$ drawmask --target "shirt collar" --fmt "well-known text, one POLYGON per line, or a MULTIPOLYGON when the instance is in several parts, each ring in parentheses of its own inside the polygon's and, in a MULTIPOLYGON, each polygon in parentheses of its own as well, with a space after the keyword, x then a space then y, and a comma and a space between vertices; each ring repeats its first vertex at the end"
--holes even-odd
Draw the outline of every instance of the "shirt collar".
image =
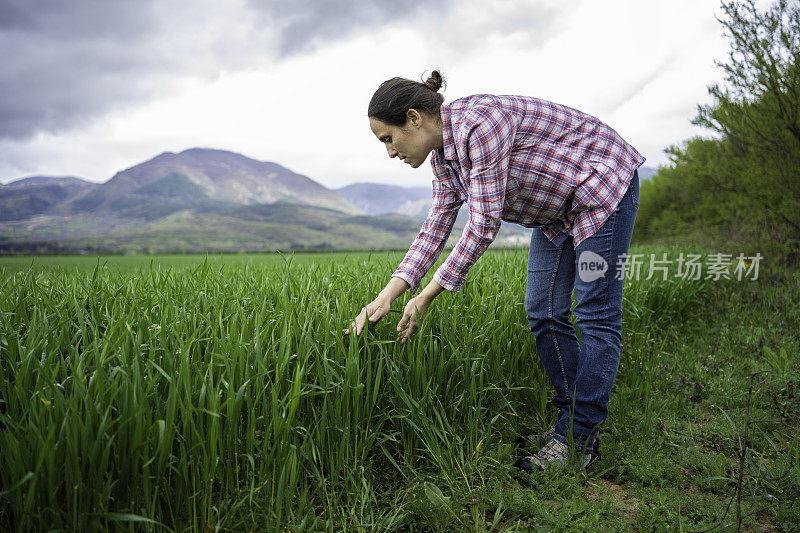
POLYGON ((442 129, 443 133, 443 149, 439 151, 444 160, 456 161, 456 153, 451 121, 452 113, 449 105, 444 104, 440 106, 440 115, 443 125, 442 129))

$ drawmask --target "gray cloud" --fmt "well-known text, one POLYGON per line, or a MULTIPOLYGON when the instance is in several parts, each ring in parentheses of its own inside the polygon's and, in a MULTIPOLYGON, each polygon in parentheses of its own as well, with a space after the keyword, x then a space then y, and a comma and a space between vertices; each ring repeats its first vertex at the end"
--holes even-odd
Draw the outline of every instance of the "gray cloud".
POLYGON ((5 51, 0 77, 0 138, 26 138, 40 131, 56 132, 78 125, 88 118, 106 112, 118 102, 133 100, 146 94, 146 84, 136 84, 135 77, 157 65, 156 60, 140 48, 158 30, 151 5, 144 2, 123 3, 88 0, 67 3, 20 0, 4 1, 0 10, 0 49, 5 51))
POLYGON ((641 93, 649 85, 653 83, 665 72, 669 71, 680 59, 678 55, 672 55, 656 63, 645 65, 646 69, 631 70, 623 74, 627 79, 626 90, 622 92, 610 92, 606 90, 598 99, 598 108, 609 114, 616 112, 618 109, 632 100, 641 93))
POLYGON ((216 77, 222 68, 238 68, 270 54, 270 36, 267 29, 256 29, 245 24, 234 28, 226 27, 233 17, 219 19, 212 2, 166 3, 155 0, 138 0, 134 2, 109 2, 105 0, 75 0, 69 3, 52 0, 0 0, 0 50, 4 51, 0 73, 0 139, 27 139, 40 132, 58 133, 79 127, 112 110, 171 93, 171 84, 180 76, 216 77))
POLYGON ((214 78, 224 71, 253 67, 267 68, 276 61, 345 39, 351 35, 392 24, 409 25, 421 29, 432 54, 445 60, 482 45, 489 35, 513 32, 530 32, 530 45, 537 45, 551 32, 554 9, 533 8, 524 0, 515 0, 511 11, 500 13, 495 10, 483 11, 477 1, 464 10, 452 0, 396 0, 392 2, 359 0, 298 0, 292 1, 218 0, 110 2, 106 0, 0 0, 0 48, 3 52, 0 79, 0 140, 27 140, 40 133, 57 134, 81 128, 112 111, 175 93, 177 79, 188 76, 214 78), (461 9, 466 15, 453 15, 461 9))
MULTIPOLYGON (((506 0, 502 2, 486 2, 482 0, 459 0, 457 8, 451 10, 440 20, 424 16, 418 22, 426 41, 426 48, 435 51, 436 65, 444 67, 445 76, 448 70, 447 66, 453 64, 468 68, 470 63, 465 59, 474 54, 483 55, 485 51, 495 49, 495 43, 505 40, 522 52, 538 50, 545 47, 550 40, 568 28, 570 14, 579 0, 506 0)), ((486 77, 513 77, 515 72, 506 73, 499 70, 485 73, 486 77)), ((517 68, 524 70, 537 69, 536 65, 521 65, 517 68)), ((503 63, 502 58, 498 58, 499 65, 503 63)), ((475 86, 478 91, 485 90, 475 86)))
POLYGON ((265 20, 276 21, 280 28, 280 35, 278 52, 283 57, 312 50, 322 44, 343 39, 359 31, 371 28, 377 29, 388 24, 399 22, 414 24, 421 17, 439 19, 453 5, 455 0, 402 0, 382 1, 360 0, 301 0, 287 1, 271 0, 267 1, 249 0, 251 7, 265 20))
POLYGON ((113 110, 170 94, 174 82, 181 76, 217 77, 221 71, 269 64, 278 59, 311 50, 320 45, 345 38, 356 31, 380 26, 421 11, 432 13, 440 12, 449 0, 423 5, 422 0, 398 0, 393 3, 338 0, 317 1, 303 0, 293 2, 244 0, 222 3, 211 0, 166 2, 155 0, 138 0, 134 2, 110 2, 106 0, 74 0, 68 3, 55 0, 0 0, 0 50, 4 51, 0 78, 0 139, 23 140, 42 132, 56 134, 82 127, 113 110))

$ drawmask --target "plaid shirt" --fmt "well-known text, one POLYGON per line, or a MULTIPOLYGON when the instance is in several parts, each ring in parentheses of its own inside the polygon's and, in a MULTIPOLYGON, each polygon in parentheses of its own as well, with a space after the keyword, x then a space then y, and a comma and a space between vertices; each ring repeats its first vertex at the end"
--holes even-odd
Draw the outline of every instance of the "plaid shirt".
POLYGON ((531 97, 480 94, 458 99, 439 108, 443 125, 443 148, 433 151, 431 162, 434 174, 432 206, 418 235, 392 277, 399 277, 410 283, 412 293, 416 293, 419 283, 441 252, 454 224, 458 210, 465 201, 469 207, 469 218, 461 237, 448 257, 432 278, 448 291, 460 291, 468 271, 495 238, 502 219, 532 228, 539 227, 554 245, 560 246, 569 235, 573 235, 575 247, 598 230, 613 212, 626 192, 635 171, 646 159, 614 130, 595 117, 566 106, 531 97))

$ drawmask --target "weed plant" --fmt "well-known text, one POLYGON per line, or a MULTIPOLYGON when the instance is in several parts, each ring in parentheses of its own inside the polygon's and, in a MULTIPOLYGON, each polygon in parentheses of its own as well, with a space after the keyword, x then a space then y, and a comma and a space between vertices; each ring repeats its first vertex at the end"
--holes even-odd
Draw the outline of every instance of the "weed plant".
MULTIPOLYGON (((764 346, 763 357, 737 358, 725 352, 704 360, 711 323, 715 339, 727 338, 724 350, 732 350, 743 333, 708 310, 746 284, 684 279, 630 279, 625 282, 622 359, 603 434, 604 456, 594 475, 533 476, 527 488, 509 477, 515 435, 546 429, 555 419, 548 402, 553 392, 538 360, 523 306, 527 250, 488 252, 471 272, 463 291, 436 299, 420 331, 405 346, 395 342, 398 312, 369 327, 360 337, 342 335, 352 318, 384 285, 402 254, 317 257, 313 260, 206 258, 188 266, 146 263, 119 269, 97 262, 94 268, 7 268, 0 275, 0 527, 25 531, 125 529, 149 531, 250 530, 450 530, 579 529, 599 524, 651 528, 711 525, 722 513, 719 495, 728 490, 736 424, 741 425, 745 371, 769 365, 786 373, 764 380, 776 401, 760 396, 753 406, 759 417, 782 419, 753 429, 753 446, 767 462, 760 467, 789 469, 789 480, 751 482, 752 510, 766 493, 778 498, 798 482, 797 393, 797 337, 764 346), (714 499, 695 515, 680 510, 687 485, 714 499), (621 488, 621 500, 586 496, 603 482, 621 488), (704 411, 712 422, 696 424, 704 411)), ((764 305, 784 305, 784 286, 777 282, 764 305)), ((798 521, 797 509, 770 515, 798 521)), ((798 313, 785 319, 796 331, 798 313)))

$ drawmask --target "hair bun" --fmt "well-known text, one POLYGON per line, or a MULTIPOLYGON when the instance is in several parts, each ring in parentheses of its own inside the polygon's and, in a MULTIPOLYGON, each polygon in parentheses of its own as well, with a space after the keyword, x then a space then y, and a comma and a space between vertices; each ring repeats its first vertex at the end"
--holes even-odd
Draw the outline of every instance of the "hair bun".
POLYGON ((425 86, 435 92, 438 92, 442 86, 444 82, 443 78, 438 70, 433 70, 430 75, 424 83, 425 86))

